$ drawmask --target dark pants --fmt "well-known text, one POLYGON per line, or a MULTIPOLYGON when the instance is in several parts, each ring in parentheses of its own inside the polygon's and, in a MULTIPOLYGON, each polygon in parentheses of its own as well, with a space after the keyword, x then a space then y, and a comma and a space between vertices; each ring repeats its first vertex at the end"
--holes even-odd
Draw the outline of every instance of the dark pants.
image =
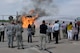
POLYGON ((54 34, 56 43, 58 43, 58 37, 59 31, 55 31, 54 34))
POLYGON ((48 33, 48 39, 50 43, 51 40, 51 32, 48 33))
POLYGON ((0 35, 0 41, 3 41, 4 43, 4 31, 2 31, 0 35))
POLYGON ((28 37, 28 42, 32 42, 32 35, 29 34, 28 37))
POLYGON ((1 41, 1 33, 0 35, 0 43, 1 41))
POLYGON ((77 34, 73 36, 73 40, 78 40, 78 34, 77 34))
POLYGON ((54 36, 55 34, 53 31, 53 39, 56 37, 54 36))
POLYGON ((80 29, 78 25, 78 32, 79 34, 79 29, 80 29))

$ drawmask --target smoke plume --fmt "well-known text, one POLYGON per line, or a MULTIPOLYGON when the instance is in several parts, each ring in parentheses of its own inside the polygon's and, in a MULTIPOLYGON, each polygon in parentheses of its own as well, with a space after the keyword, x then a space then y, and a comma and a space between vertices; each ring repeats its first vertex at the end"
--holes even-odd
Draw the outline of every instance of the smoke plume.
POLYGON ((24 6, 22 10, 23 12, 24 13, 22 14, 29 13, 29 11, 33 9, 34 11, 35 9, 35 13, 38 13, 40 17, 45 16, 52 16, 56 14, 58 10, 56 9, 58 9, 56 5, 55 5, 53 0, 24 0, 24 2, 23 0, 24 6))

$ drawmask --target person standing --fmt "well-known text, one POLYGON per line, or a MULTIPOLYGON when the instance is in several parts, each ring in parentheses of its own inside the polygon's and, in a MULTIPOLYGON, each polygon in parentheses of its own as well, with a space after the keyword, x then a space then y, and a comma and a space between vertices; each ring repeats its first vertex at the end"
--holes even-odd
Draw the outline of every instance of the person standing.
POLYGON ((32 44, 32 28, 30 24, 29 24, 27 29, 28 33, 28 43, 31 42, 32 44))
POLYGON ((67 25, 63 20, 63 23, 61 25, 63 36, 63 38, 67 38, 66 29, 67 25))
POLYGON ((20 49, 21 46, 22 48, 23 49, 24 49, 23 44, 23 39, 22 35, 23 29, 21 23, 20 25, 20 21, 17 21, 16 28, 15 26, 16 30, 16 36, 18 49, 20 49))
POLYGON ((18 23, 13 23, 14 27, 13 36, 13 42, 15 40, 16 36, 16 24, 18 23))
POLYGON ((31 26, 32 30, 32 34, 34 38, 35 32, 35 26, 34 21, 31 26))
POLYGON ((74 25, 75 23, 75 27, 77 27, 77 20, 75 20, 74 25))
POLYGON ((57 20, 57 22, 59 25, 59 32, 58 37, 60 41, 61 39, 60 28, 61 24, 59 20, 57 20))
POLYGON ((74 40, 78 41, 78 30, 76 26, 74 27, 73 28, 73 32, 74 36, 73 34, 73 40, 74 40))
MULTIPOLYGON (((54 34, 54 30, 52 28, 53 39, 53 41, 55 37, 54 34)), ((52 27, 54 25, 53 23, 52 27)))
POLYGON ((8 38, 8 46, 9 48, 13 48, 13 38, 14 26, 12 21, 7 25, 6 30, 6 31, 8 38))
POLYGON ((48 27, 47 26, 45 23, 45 20, 43 20, 41 25, 40 26, 40 42, 41 40, 40 45, 40 49, 41 49, 45 50, 46 48, 46 41, 47 43, 46 36, 46 32, 48 27))
POLYGON ((50 23, 49 23, 47 31, 48 39, 49 43, 50 43, 52 39, 51 40, 51 36, 52 28, 50 23))
POLYGON ((54 25, 52 26, 52 30, 54 30, 54 34, 56 43, 54 44, 58 44, 58 37, 59 31, 60 25, 59 27, 58 21, 55 21, 54 25))
POLYGON ((4 37, 5 27, 3 22, 0 26, 0 34, 1 32, 0 37, 0 41, 3 41, 4 43, 4 37))
POLYGON ((73 27, 72 22, 70 22, 67 27, 67 32, 69 41, 70 39, 71 41, 73 36, 72 35, 72 31, 73 27))

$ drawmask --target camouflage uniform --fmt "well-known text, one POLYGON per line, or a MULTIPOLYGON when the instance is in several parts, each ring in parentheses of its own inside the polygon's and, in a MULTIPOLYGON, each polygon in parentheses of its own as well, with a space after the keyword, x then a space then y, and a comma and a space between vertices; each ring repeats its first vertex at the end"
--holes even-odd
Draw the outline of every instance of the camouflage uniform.
POLYGON ((8 39, 8 47, 12 47, 13 49, 13 38, 14 26, 13 24, 10 24, 6 27, 8 39))
POLYGON ((16 36, 18 49, 19 49, 21 45, 22 48, 23 50, 23 46, 22 35, 23 29, 21 25, 21 24, 18 23, 16 26, 16 36))

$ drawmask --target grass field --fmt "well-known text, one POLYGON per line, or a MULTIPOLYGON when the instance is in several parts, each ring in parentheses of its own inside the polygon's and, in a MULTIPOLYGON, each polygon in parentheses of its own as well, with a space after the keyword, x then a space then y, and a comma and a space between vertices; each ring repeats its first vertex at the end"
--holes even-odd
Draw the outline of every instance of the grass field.
POLYGON ((9 20, 0 20, 0 22, 9 22, 9 20))

